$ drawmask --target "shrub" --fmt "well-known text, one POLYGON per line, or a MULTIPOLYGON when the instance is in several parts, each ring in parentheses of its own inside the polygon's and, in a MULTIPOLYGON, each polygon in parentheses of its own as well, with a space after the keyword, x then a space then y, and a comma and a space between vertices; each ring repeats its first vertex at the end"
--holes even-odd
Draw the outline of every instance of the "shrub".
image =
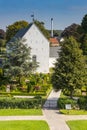
POLYGON ((78 104, 80 109, 83 109, 87 110, 87 96, 85 97, 80 97, 78 100, 78 104))
POLYGON ((9 108, 13 109, 18 108, 23 109, 36 108, 40 108, 42 104, 41 105, 42 101, 41 99, 37 100, 39 99, 23 99, 9 98, 1 98, 0 101, 0 109, 5 109, 3 108, 8 109, 9 108))
POLYGON ((74 100, 69 98, 59 98, 58 102, 57 105, 58 103, 58 108, 61 109, 65 109, 65 105, 67 104, 71 104, 72 109, 73 108, 77 105, 77 101, 74 100))

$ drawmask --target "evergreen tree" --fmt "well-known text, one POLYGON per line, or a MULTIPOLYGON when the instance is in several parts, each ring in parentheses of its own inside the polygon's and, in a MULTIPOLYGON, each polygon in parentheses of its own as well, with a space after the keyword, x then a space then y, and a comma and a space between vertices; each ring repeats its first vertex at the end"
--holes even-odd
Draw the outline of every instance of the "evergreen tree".
POLYGON ((87 57, 87 33, 86 35, 85 33, 81 39, 81 49, 83 50, 83 54, 87 57))
POLYGON ((84 32, 85 33, 87 33, 87 14, 83 17, 81 25, 84 32))
POLYGON ((28 47, 25 43, 24 45, 25 40, 23 39, 17 38, 19 39, 14 39, 13 41, 8 43, 7 46, 7 59, 3 66, 4 71, 4 75, 8 77, 9 79, 13 79, 18 78, 19 80, 19 84, 20 82, 20 80, 22 76, 27 76, 35 71, 37 67, 37 63, 32 61, 31 62, 30 53, 30 47, 28 47))
POLYGON ((61 47, 61 50, 59 54, 59 60, 58 58, 55 64, 54 72, 52 76, 52 82, 54 89, 59 90, 57 89, 68 90, 70 93, 70 97, 72 98, 74 90, 78 88, 80 88, 85 84, 87 83, 86 78, 87 78, 86 75, 86 71, 85 66, 86 68, 85 60, 84 56, 82 54, 82 50, 79 49, 79 45, 71 36, 70 38, 65 40, 61 47))

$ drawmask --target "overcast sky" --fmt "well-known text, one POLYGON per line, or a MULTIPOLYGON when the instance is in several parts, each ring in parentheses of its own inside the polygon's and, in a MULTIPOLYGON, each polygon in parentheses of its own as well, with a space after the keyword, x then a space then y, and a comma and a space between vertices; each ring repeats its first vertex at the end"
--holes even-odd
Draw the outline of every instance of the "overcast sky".
POLYGON ((43 21, 45 23, 45 27, 48 29, 52 28, 50 26, 50 22, 51 24, 50 19, 53 18, 54 25, 54 29, 63 29, 68 26, 72 24, 73 23, 81 24, 81 22, 85 14, 87 14, 87 0, 0 0, 0 29, 4 29, 5 30, 8 25, 12 24, 16 21, 23 20, 30 22, 32 22, 32 20, 31 16, 34 11, 35 20, 36 19, 40 21, 43 21))

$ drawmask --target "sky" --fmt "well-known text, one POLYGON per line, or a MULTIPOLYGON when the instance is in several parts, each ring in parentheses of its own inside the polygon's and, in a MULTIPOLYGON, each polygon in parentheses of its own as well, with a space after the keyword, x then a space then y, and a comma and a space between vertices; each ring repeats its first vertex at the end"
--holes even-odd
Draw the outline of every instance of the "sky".
POLYGON ((6 28, 7 26, 12 24, 17 21, 24 20, 30 23, 31 21, 32 23, 32 18, 31 16, 34 12, 34 16, 36 20, 43 21, 45 23, 45 27, 48 29, 51 29, 51 18, 53 18, 53 28, 59 30, 63 30, 67 27, 71 25, 72 23, 81 24, 83 18, 86 13, 87 15, 87 0, 0 0, 0 29, 2 29, 6 30, 6 28))

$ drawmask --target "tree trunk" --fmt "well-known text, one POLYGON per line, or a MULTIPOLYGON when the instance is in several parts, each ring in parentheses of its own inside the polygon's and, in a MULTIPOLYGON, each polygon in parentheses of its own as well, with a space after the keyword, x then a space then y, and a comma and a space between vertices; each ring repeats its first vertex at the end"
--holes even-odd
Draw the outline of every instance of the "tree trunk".
POLYGON ((75 91, 71 90, 70 93, 70 98, 73 99, 73 92, 75 91))

